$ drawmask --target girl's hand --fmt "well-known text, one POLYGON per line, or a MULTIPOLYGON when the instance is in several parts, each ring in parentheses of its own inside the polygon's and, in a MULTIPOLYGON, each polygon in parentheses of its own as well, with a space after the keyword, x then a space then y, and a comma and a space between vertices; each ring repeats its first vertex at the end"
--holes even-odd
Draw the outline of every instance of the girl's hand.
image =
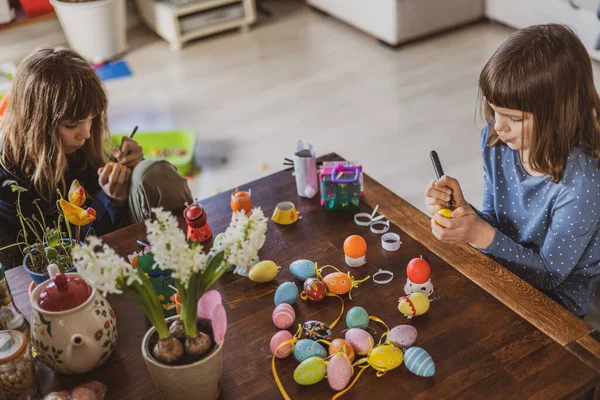
POLYGON ((480 248, 487 248, 493 241, 495 234, 495 229, 489 224, 478 216, 468 203, 452 211, 452 219, 446 218, 439 214, 435 214, 434 219, 431 220, 432 232, 439 240, 447 243, 456 244, 470 243, 480 248), (436 224, 436 219, 442 226, 437 223, 436 224))
POLYGON ((124 206, 128 199, 130 187, 130 182, 132 170, 126 166, 114 163, 110 163, 98 170, 99 176, 98 182, 102 189, 107 195, 112 200, 119 206, 124 206))
POLYGON ((432 181, 426 190, 425 194, 426 198, 426 206, 429 213, 433 215, 437 213, 441 209, 448 208, 448 201, 452 200, 452 208, 457 208, 462 206, 468 204, 464 199, 462 190, 458 181, 455 179, 445 175, 438 180, 432 181))
POLYGON ((111 154, 118 162, 120 164, 132 169, 143 160, 143 150, 141 146, 135 141, 127 137, 123 137, 120 148, 119 149, 115 148, 111 149, 111 154))

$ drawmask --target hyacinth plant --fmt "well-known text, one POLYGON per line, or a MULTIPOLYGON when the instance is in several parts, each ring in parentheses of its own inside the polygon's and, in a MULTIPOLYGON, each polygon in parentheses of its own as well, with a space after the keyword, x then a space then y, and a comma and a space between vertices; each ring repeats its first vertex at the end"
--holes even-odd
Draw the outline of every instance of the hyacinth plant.
POLYGON ((146 221, 147 237, 152 249, 155 262, 154 269, 170 270, 181 299, 181 307, 180 318, 169 328, 166 323, 160 302, 147 276, 140 270, 133 267, 99 239, 94 237, 87 238, 86 243, 73 249, 73 259, 79 273, 86 278, 99 290, 104 293, 124 293, 130 296, 142 310, 156 329, 159 339, 152 351, 155 358, 166 363, 173 363, 185 353, 194 356, 200 356, 208 350, 212 343, 209 337, 197 329, 198 301, 233 264, 237 273, 245 274, 252 263, 258 256, 258 252, 265 242, 267 227, 267 220, 260 208, 255 208, 250 217, 241 212, 236 213, 229 226, 209 252, 205 253, 199 243, 188 241, 177 220, 171 213, 159 208, 153 210, 154 219, 146 221))

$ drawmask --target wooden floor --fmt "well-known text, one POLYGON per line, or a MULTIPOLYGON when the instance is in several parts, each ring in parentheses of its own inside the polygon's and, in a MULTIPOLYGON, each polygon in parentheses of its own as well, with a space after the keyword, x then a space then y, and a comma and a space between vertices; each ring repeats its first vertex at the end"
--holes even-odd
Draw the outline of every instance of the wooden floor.
MULTIPOLYGON (((468 202, 481 206, 483 183, 479 140, 482 123, 475 115, 478 75, 484 63, 513 30, 494 23, 483 22, 409 44, 397 50, 382 46, 373 38, 335 19, 322 15, 299 3, 286 1, 270 1, 265 6, 275 14, 272 19, 263 19, 248 32, 236 31, 193 42, 179 52, 170 51, 167 43, 141 27, 129 37, 130 51, 126 58, 134 74, 133 78, 108 82, 111 131, 129 132, 136 124, 143 130, 190 128, 199 132, 197 155, 204 171, 190 181, 195 195, 202 198, 280 170, 283 159, 292 155, 298 139, 312 140, 319 155, 334 151, 349 159, 360 161, 371 176, 417 207, 423 209, 423 192, 434 174, 429 158, 429 150, 437 150, 446 172, 460 180, 468 202)), ((600 320, 599 304, 588 316, 597 327, 600 320)), ((596 78, 600 77, 600 67, 594 64, 596 78)))

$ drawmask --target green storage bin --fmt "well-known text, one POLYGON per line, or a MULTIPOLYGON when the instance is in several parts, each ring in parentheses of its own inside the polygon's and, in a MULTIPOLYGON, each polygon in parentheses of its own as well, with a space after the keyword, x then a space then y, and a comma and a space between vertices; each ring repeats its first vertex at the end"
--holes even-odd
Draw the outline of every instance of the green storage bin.
MULTIPOLYGON (((193 164, 196 135, 196 133, 190 130, 177 130, 175 131, 143 132, 137 132, 133 138, 143 147, 144 157, 148 159, 164 159, 174 165, 182 176, 188 176, 192 174, 194 165, 193 164), (172 152, 178 149, 184 150, 184 154, 179 155, 172 152), (161 150, 171 153, 165 156, 160 154, 161 150)), ((128 134, 112 134, 112 147, 119 147, 121 143, 122 137, 130 135, 128 134)))

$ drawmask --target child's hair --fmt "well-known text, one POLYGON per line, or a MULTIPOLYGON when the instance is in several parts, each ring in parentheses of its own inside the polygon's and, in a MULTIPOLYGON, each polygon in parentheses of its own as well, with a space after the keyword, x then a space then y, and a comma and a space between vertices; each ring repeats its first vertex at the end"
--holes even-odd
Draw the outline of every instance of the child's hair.
POLYGON ((4 168, 16 172, 22 177, 32 181, 35 189, 45 199, 55 198, 57 188, 65 190, 64 175, 68 166, 58 130, 59 125, 66 121, 74 122, 94 116, 91 128, 91 136, 77 152, 69 156, 81 168, 100 167, 107 163, 104 144, 108 134, 106 123, 107 96, 99 78, 95 72, 77 52, 63 48, 41 47, 25 58, 18 68, 11 92, 4 124, 0 133, 0 162, 4 168))
POLYGON ((555 183, 562 179, 566 161, 574 146, 596 158, 600 153, 600 99, 594 85, 591 60, 584 46, 574 32, 566 26, 554 24, 532 26, 519 30, 509 37, 493 55, 482 70, 479 80, 480 95, 479 100, 483 116, 490 127, 488 146, 502 145, 493 126, 494 113, 489 104, 500 107, 517 110, 533 114, 533 131, 528 159, 534 169, 550 176, 555 183))

